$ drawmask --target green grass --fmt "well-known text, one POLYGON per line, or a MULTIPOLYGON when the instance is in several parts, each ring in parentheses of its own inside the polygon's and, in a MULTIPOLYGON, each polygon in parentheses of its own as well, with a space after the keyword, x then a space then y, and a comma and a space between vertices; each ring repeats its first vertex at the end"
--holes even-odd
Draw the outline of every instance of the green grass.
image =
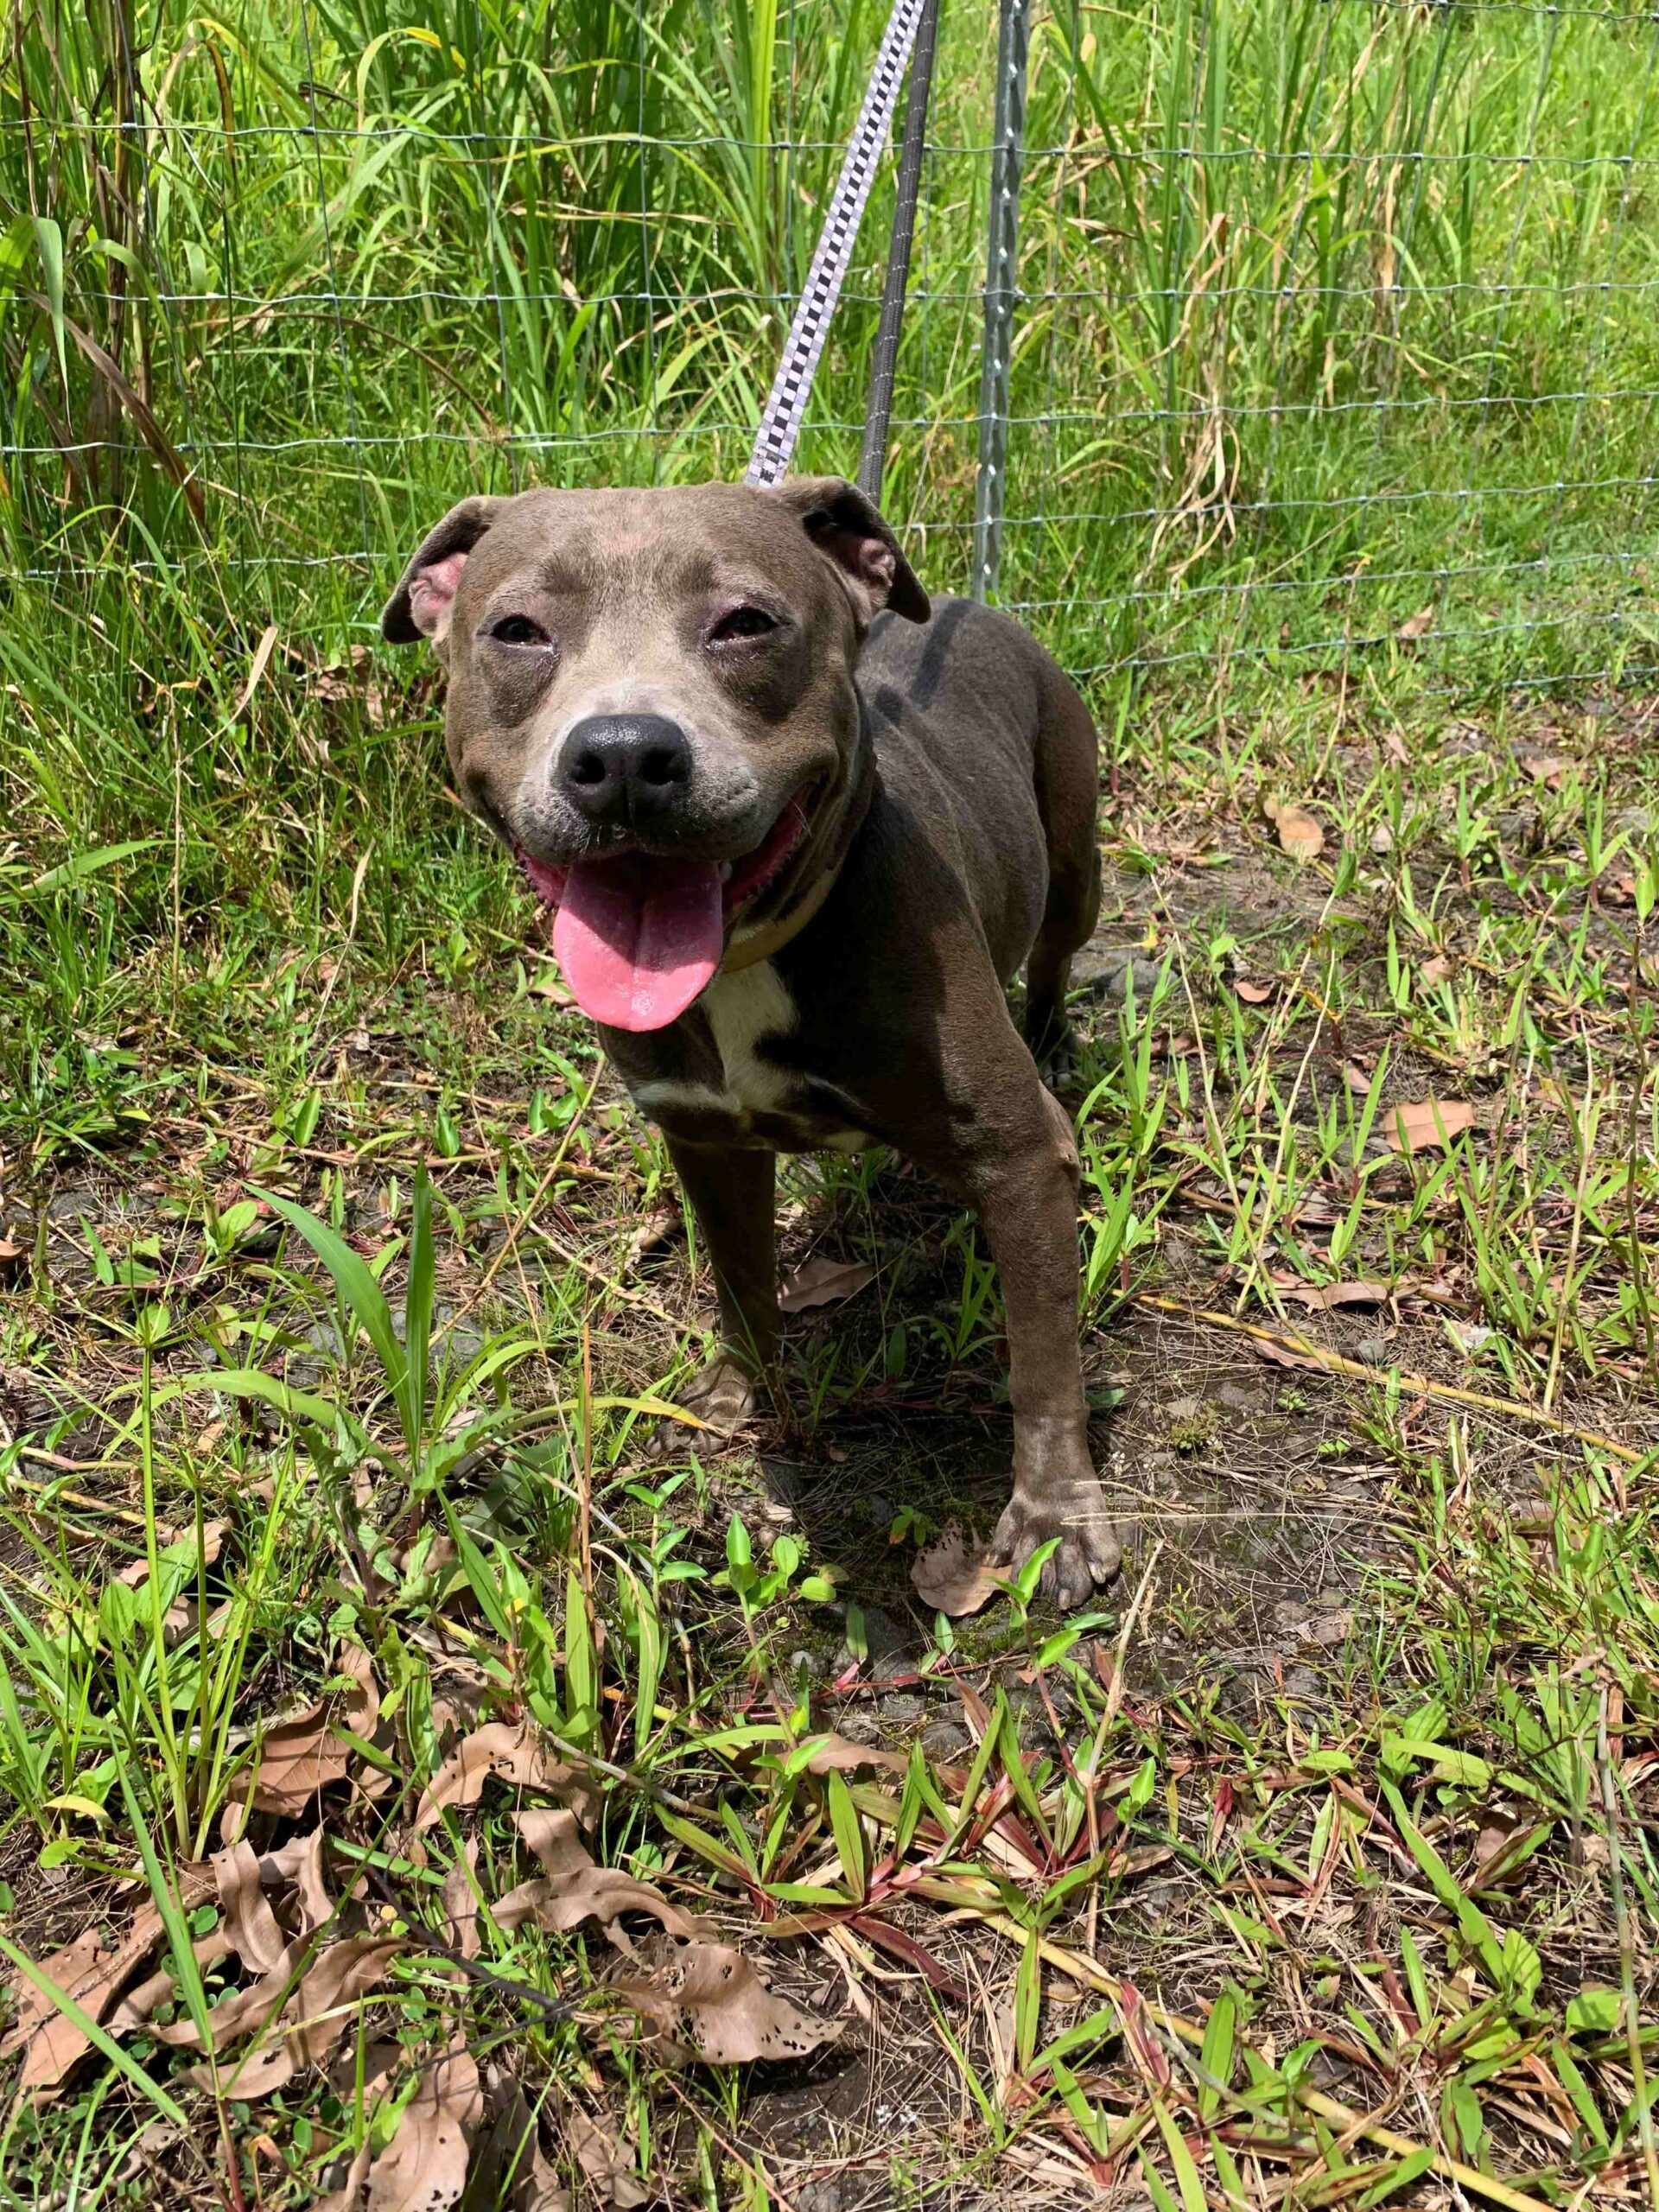
MULTIPOLYGON (((705 1340, 707 1269, 674 1233, 666 1163, 564 1003, 517 883, 445 794, 432 678, 374 644, 373 611, 415 534, 462 488, 735 473, 880 26, 877 8, 746 10, 717 40, 699 10, 490 9, 409 16, 369 8, 21 14, 0 74, 7 600, 0 652, 0 1935, 16 2001, 89 1922, 131 1947, 126 1987, 167 1970, 130 2020, 79 1981, 62 2000, 96 2031, 48 2099, 0 2107, 0 2202, 301 2206, 418 2127, 422 2075, 455 2037, 485 2070, 479 2109, 451 2082, 480 2204, 508 2203, 530 2142, 574 2184, 601 2128, 628 2171, 702 2206, 950 2204, 1116 2180, 1157 2205, 1659 2200, 1654 2130, 1656 1233, 1651 620, 1651 21, 1520 8, 1058 7, 1035 27, 1005 596, 1087 679, 1106 741, 1104 944, 1154 963, 1130 1006, 1079 1001, 1086 1363, 1131 1557, 1095 1618, 1045 1619, 1023 1592, 954 1625, 912 1600, 914 1548, 957 1515, 987 1527, 1007 1475, 999 1302, 970 1227, 882 1159, 797 1164, 785 1179, 785 1253, 866 1260, 870 1287, 791 1322, 792 1421, 734 1463, 642 1447, 705 1340), (592 1859, 694 1914, 838 2038, 803 2062, 669 2063, 642 2031, 683 1940, 630 1918, 638 1955, 507 1897, 537 1866, 512 1814, 569 1799, 592 1859), (419 1808, 460 1738, 484 1724, 518 1747, 474 1803, 419 1808), (1434 1100, 1451 1141, 1405 1154, 1387 1135, 1434 1100), (1293 862, 1268 810, 1308 808, 1325 849, 1293 862), (283 2024, 238 2080, 259 1980, 283 2024), (316 1889, 283 1850, 319 1833, 316 1889), (854 2115, 814 2135, 799 2098, 854 2115)), ((961 581, 971 505, 989 17, 949 7, 887 500, 931 585, 961 581)), ((885 216, 879 195, 803 448, 811 467, 855 458, 885 216)), ((541 1876, 569 1905, 599 1878, 569 1859, 541 1876)))

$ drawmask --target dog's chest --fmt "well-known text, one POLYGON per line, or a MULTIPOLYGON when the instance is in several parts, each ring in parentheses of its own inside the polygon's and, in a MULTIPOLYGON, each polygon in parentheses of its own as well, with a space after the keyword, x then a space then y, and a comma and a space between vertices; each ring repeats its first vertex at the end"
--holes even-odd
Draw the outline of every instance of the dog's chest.
POLYGON ((694 1141, 760 1143, 780 1149, 859 1148, 868 1140, 832 1110, 825 1112, 822 1089, 768 1054, 767 1046, 794 1034, 799 1009, 772 963, 765 962, 715 979, 697 1001, 712 1041, 712 1052, 699 1052, 693 1067, 629 1082, 635 1103, 669 1133, 694 1141))

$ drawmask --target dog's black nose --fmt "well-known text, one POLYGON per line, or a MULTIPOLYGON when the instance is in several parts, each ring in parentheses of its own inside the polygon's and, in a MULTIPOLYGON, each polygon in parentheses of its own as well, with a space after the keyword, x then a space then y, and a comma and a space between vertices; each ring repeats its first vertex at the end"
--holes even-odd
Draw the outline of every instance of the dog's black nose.
POLYGON ((570 802, 594 823, 637 823, 658 813, 678 798, 691 778, 692 753, 685 733, 672 720, 653 714, 588 716, 572 726, 565 740, 556 767, 556 779, 570 802))

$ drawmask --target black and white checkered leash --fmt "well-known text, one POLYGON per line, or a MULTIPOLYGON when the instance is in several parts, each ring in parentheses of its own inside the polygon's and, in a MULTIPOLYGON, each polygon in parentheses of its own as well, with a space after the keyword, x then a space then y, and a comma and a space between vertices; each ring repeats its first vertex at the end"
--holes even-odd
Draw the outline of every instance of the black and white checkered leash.
POLYGON ((897 0, 880 44, 870 82, 844 161, 771 393, 762 416, 745 481, 766 486, 783 477, 797 442, 830 320, 842 285, 926 0, 897 0))

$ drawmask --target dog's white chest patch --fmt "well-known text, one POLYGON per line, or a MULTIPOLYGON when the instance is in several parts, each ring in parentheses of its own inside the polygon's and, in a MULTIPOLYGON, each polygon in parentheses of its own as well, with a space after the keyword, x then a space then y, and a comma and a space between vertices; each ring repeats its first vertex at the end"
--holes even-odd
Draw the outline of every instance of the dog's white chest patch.
POLYGON ((765 960, 730 976, 717 976, 702 999, 724 1071, 724 1090, 730 1103, 749 1110, 775 1110, 785 1104, 794 1086, 790 1075, 759 1058, 756 1047, 763 1038, 790 1033, 799 1017, 792 997, 772 963, 765 960))
POLYGON ((761 1058, 757 1049, 762 1039, 788 1033, 797 1025, 798 1009, 771 962, 762 962, 733 974, 717 976, 699 1001, 709 1023, 723 1072, 721 1086, 669 1080, 645 1084, 636 1094, 639 1104, 650 1113, 678 1108, 740 1115, 786 1110, 797 1085, 791 1076, 761 1058))

